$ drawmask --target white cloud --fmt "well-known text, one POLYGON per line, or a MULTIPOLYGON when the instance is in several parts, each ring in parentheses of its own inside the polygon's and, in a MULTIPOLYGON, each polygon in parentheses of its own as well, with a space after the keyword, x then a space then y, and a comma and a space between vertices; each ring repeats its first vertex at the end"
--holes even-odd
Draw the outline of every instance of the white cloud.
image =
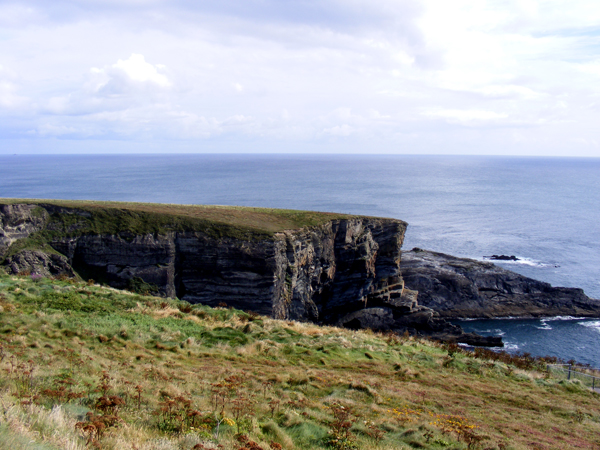
POLYGON ((343 137, 351 135, 355 130, 349 125, 347 124, 343 124, 343 125, 331 127, 323 130, 323 134, 326 134, 334 136, 343 136, 343 137))
POLYGON ((90 70, 92 87, 99 95, 125 95, 130 94, 134 91, 142 90, 146 92, 151 91, 155 91, 170 88, 172 84, 165 74, 158 72, 165 69, 165 65, 153 65, 145 61, 144 55, 134 53, 126 60, 119 59, 115 64, 100 69, 95 67, 90 70))
POLYGON ((158 71, 167 69, 163 66, 151 64, 145 61, 144 55, 134 53, 126 60, 119 59, 117 63, 100 68, 92 67, 81 84, 74 89, 59 96, 52 96, 45 103, 43 110, 51 114, 81 115, 98 113, 104 111, 116 111, 149 106, 168 101, 168 94, 173 85, 166 75, 158 71))
POLYGON ((596 77, 600 77, 600 60, 596 60, 590 62, 579 64, 577 66, 581 72, 585 73, 586 74, 592 75, 596 77))
POLYGON ((119 59, 117 63, 112 66, 115 71, 122 70, 132 81, 139 82, 147 82, 154 83, 161 87, 170 87, 171 84, 167 77, 163 74, 159 73, 157 69, 163 69, 166 67, 160 64, 154 65, 147 63, 143 55, 134 53, 126 60, 119 59))
POLYGON ((485 96, 495 98, 502 98, 531 99, 538 99, 548 94, 537 92, 529 87, 512 84, 490 84, 474 90, 475 92, 479 92, 485 96))

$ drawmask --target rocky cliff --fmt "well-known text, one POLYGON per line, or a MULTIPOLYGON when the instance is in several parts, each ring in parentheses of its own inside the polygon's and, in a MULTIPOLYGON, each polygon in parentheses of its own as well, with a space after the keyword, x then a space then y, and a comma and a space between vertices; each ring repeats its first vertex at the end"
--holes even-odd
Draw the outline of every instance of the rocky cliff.
MULTIPOLYGON (((346 215, 249 208, 201 207, 165 205, 69 202, 11 202, 0 204, 0 261, 11 273, 28 272, 51 276, 66 274, 103 282, 115 287, 154 292, 160 295, 216 306, 223 304, 283 319, 310 321, 349 327, 425 334, 447 340, 457 340, 478 345, 501 345, 501 339, 468 335, 444 319, 460 316, 481 317, 517 315, 526 310, 532 315, 535 307, 541 312, 549 303, 546 296, 551 289, 532 280, 514 281, 516 274, 493 272, 493 264, 482 265, 428 252, 400 252, 407 224, 399 220, 346 215), (519 290, 534 295, 508 298, 506 293, 519 290)), ((556 289, 555 307, 546 310, 544 315, 577 313, 592 315, 600 309, 580 291, 556 289)))
POLYGON ((447 255, 416 248, 402 253, 402 275, 407 287, 419 291, 419 303, 438 312, 441 317, 452 318, 464 317, 475 318, 520 317, 524 318, 553 316, 600 317, 600 301, 587 297, 581 289, 558 287, 522 276, 514 272, 503 269, 491 263, 447 255))
POLYGON ((160 214, 147 205, 143 208, 110 204, 101 207, 58 202, 16 203, 0 205, 0 256, 9 272, 34 272, 42 275, 75 274, 120 288, 131 288, 132 283, 165 296, 216 306, 223 304, 283 319, 302 320, 345 326, 452 336, 462 335, 462 330, 439 318, 432 309, 419 305, 416 292, 406 289, 400 273, 400 255, 406 224, 400 220, 321 214, 306 217, 308 213, 256 210, 242 211, 244 219, 253 220, 260 216, 260 226, 248 227, 229 217, 233 210, 203 210, 194 217, 186 209, 174 214, 160 214), (204 218, 212 213, 210 221, 204 218))

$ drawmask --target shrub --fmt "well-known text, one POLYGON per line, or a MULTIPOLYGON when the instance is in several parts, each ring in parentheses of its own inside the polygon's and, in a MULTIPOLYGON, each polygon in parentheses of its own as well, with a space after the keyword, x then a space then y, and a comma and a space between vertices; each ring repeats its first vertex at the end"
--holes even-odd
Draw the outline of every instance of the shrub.
POLYGON ((157 285, 150 283, 145 282, 144 280, 138 277, 133 277, 128 280, 127 285, 127 289, 135 293, 142 295, 148 295, 154 293, 158 293, 159 289, 157 285))

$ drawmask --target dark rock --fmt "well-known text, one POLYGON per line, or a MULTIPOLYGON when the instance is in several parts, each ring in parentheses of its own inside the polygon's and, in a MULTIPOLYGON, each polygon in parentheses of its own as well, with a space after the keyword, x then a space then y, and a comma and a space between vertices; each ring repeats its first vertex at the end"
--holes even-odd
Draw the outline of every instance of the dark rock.
POLYGON ((461 334, 438 335, 434 337, 445 342, 456 343, 460 343, 474 346, 485 347, 503 347, 504 345, 501 336, 483 336, 473 333, 463 333, 461 334))
POLYGON ((41 275, 46 277, 64 275, 71 277, 76 276, 70 265, 68 260, 65 256, 52 253, 49 254, 38 250, 24 250, 11 257, 7 258, 5 265, 7 266, 9 273, 16 274, 28 272, 26 273, 41 275))
POLYGON ((127 289, 129 285, 129 280, 135 277, 140 278, 145 282, 157 286, 159 291, 163 296, 176 297, 174 284, 175 280, 174 266, 176 249, 173 235, 156 236, 152 235, 134 236, 124 235, 87 235, 70 238, 62 238, 51 241, 52 247, 67 257, 75 271, 84 279, 92 279, 103 282, 120 289, 127 289))
POLYGON ((27 238, 32 234, 44 228, 48 214, 44 209, 32 204, 0 204, 0 260, 6 255, 7 251, 12 244, 18 240, 27 238))
MULTIPOLYGON (((40 251, 19 254, 7 261, 12 271, 63 272, 71 267, 83 278, 107 283, 118 288, 131 288, 132 284, 155 287, 161 295, 214 306, 222 304, 280 318, 379 330, 408 331, 415 334, 462 333, 460 328, 449 324, 429 308, 419 305, 417 292, 405 288, 400 272, 400 255, 406 224, 400 220, 359 217, 333 220, 323 225, 281 232, 261 239, 220 237, 201 231, 177 231, 154 234, 134 234, 125 231, 115 234, 81 233, 80 221, 93 219, 90 212, 45 203, 37 207, 42 210, 41 218, 60 213, 70 217, 68 228, 54 228, 50 230, 56 237, 48 243, 64 256, 46 255, 40 251)), ((44 221, 34 220, 31 205, 15 205, 5 208, 5 235, 10 234, 12 242, 44 227, 44 221), (17 222, 23 231, 15 234, 17 222)))
POLYGON ((564 315, 583 317, 600 317, 600 301, 588 298, 581 289, 558 287, 522 276, 514 272, 503 269, 491 263, 456 257, 440 253, 420 250, 402 253, 402 276, 407 287, 419 291, 419 304, 433 309, 443 317, 450 318, 468 317, 473 318, 512 317, 534 317, 564 315))
POLYGON ((484 256, 485 259, 493 260, 506 261, 519 261, 520 259, 513 255, 509 256, 505 255, 495 255, 495 254, 491 256, 484 256))
POLYGON ((218 239, 202 232, 176 232, 154 235, 86 235, 56 239, 50 242, 53 248, 67 256, 74 269, 85 279, 92 278, 119 288, 126 288, 130 279, 136 277, 157 287, 162 295, 181 298, 192 303, 200 303, 216 306, 223 302, 230 306, 284 319, 307 320, 323 323, 336 323, 340 317, 374 302, 392 307, 395 300, 401 310, 411 311, 410 302, 401 305, 402 282, 399 273, 399 257, 406 224, 396 219, 358 218, 331 221, 321 226, 282 232, 261 240, 223 237, 218 239))

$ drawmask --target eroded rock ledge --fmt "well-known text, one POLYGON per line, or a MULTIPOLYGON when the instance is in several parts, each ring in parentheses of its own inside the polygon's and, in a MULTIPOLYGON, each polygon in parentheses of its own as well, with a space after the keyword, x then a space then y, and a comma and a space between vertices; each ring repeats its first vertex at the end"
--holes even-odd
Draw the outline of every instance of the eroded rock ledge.
MULTIPOLYGON (((501 302, 490 293, 492 286, 506 284, 507 274, 498 275, 495 285, 487 282, 492 265, 481 270, 465 269, 477 275, 470 278, 454 271, 454 279, 440 256, 424 258, 429 252, 400 252, 407 224, 401 220, 338 215, 310 217, 311 224, 290 229, 280 224, 278 229, 267 221, 281 222, 281 213, 258 212, 265 229, 248 228, 197 218, 190 222, 179 216, 157 216, 150 208, 130 210, 119 204, 109 204, 101 208, 67 206, 50 202, 16 203, 0 205, 0 261, 12 273, 28 271, 45 275, 74 274, 119 288, 127 288, 133 279, 154 286, 161 295, 214 306, 222 304, 283 319, 309 321, 325 324, 427 335, 441 339, 490 346, 502 345, 499 337, 486 338, 466 333, 444 319, 458 316, 487 317, 497 312, 504 316, 511 303, 501 302), (457 281, 444 282, 448 277, 457 281)), ((569 300, 569 292, 565 291, 560 304, 545 315, 564 313, 589 303, 588 313, 599 307, 581 293, 569 300)), ((534 286, 523 281, 523 286, 534 286)))
POLYGON ((415 248, 402 253, 402 266, 401 270, 406 286, 419 291, 419 303, 437 311, 442 318, 484 318, 515 317, 526 318, 556 316, 600 317, 600 301, 587 297, 582 289, 575 288, 553 287, 549 284, 523 276, 490 263, 415 248))

